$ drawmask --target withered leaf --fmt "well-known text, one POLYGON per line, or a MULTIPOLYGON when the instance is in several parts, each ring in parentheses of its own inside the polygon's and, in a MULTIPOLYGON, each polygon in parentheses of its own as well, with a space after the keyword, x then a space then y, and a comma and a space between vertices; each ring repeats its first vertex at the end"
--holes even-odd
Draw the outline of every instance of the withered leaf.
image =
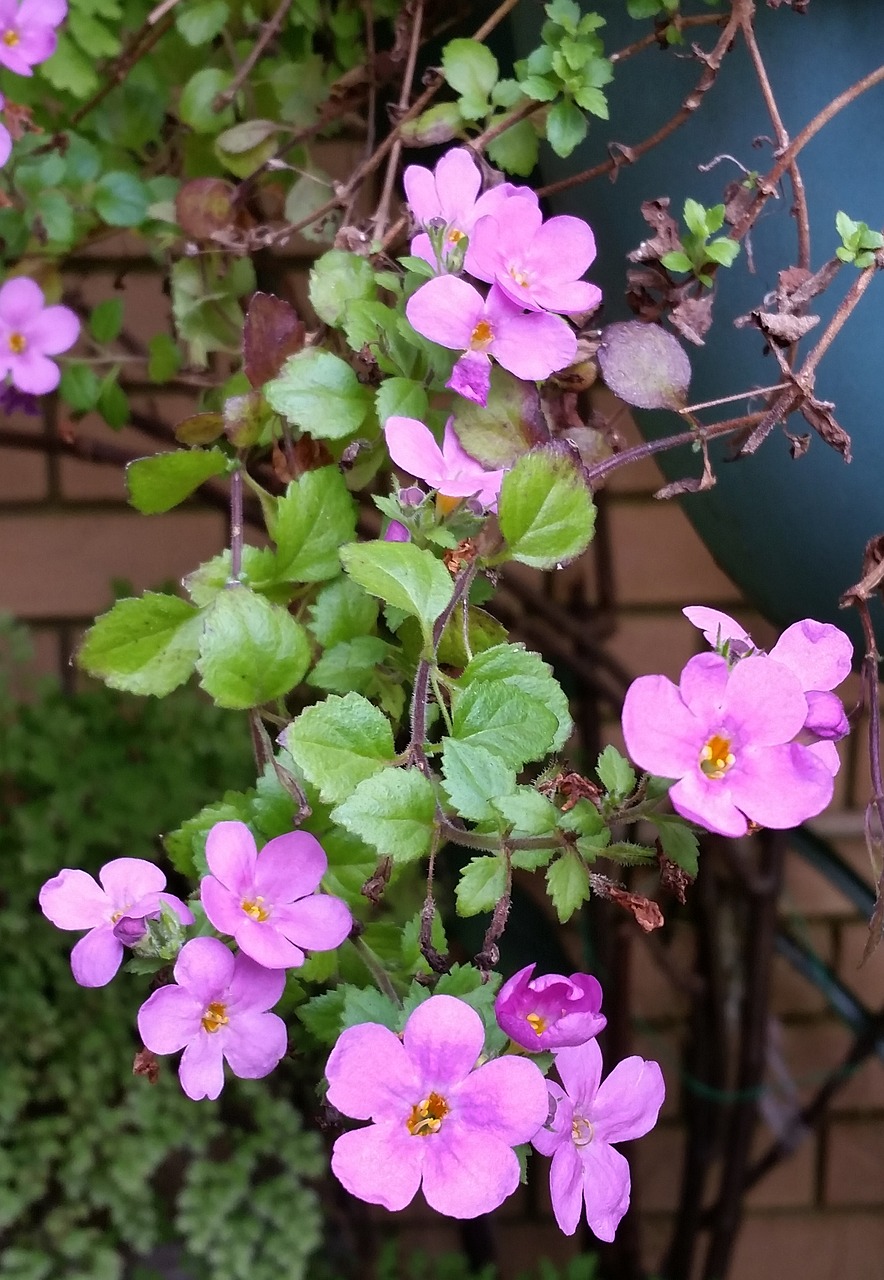
POLYGON ((750 314, 767 338, 774 342, 786 345, 796 342, 819 323, 820 317, 816 315, 806 315, 782 314, 758 311, 754 311, 750 314))
POLYGON ((663 926, 665 922, 663 914, 658 903, 644 896, 626 891, 612 884, 608 890, 606 896, 631 913, 637 923, 643 931, 650 932, 663 926))
POLYGON ((789 441, 790 455, 794 461, 805 455, 809 447, 811 438, 809 434, 796 435, 786 432, 789 441))
POLYGON ((675 337, 657 325, 634 321, 613 323, 604 329, 598 353, 598 362, 606 384, 614 394, 631 405, 644 409, 681 408, 684 404, 691 376, 691 367, 687 355, 675 337))
POLYGON ((800 411, 808 423, 816 430, 823 440, 841 454, 846 462, 851 462, 851 437, 837 422, 832 414, 833 404, 810 398, 801 403, 800 411))
POLYGON ((179 188, 175 200, 176 215, 179 225, 186 236, 196 240, 211 240, 216 233, 225 231, 236 223, 238 212, 235 205, 236 189, 232 183, 216 178, 203 177, 187 181, 179 188))
POLYGON ((674 308, 670 316, 670 320, 673 326, 683 337, 697 345, 704 345, 703 338, 712 323, 712 311, 714 296, 710 291, 698 297, 688 296, 674 308))
POLYGON ((286 301, 271 294, 256 292, 250 300, 244 323, 243 338, 245 373, 253 388, 259 388, 278 374, 287 358, 303 349, 305 343, 306 329, 293 307, 286 301))
POLYGON ((155 1054, 146 1048, 142 1048, 135 1056, 133 1063, 133 1074, 147 1077, 149 1084, 153 1085, 157 1083, 160 1072, 160 1066, 155 1054))
POLYGON ((670 201, 668 197, 662 197, 657 199, 646 201, 641 205, 641 214, 654 231, 654 236, 642 242, 637 248, 627 255, 629 262, 648 262, 659 260, 665 253, 682 248, 677 223, 668 212, 670 201))

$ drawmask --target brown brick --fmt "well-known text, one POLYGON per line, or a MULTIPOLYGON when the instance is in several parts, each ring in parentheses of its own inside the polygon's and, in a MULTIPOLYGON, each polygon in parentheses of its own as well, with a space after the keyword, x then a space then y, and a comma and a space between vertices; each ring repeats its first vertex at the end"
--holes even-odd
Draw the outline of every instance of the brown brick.
POLYGON ((869 937, 868 922, 844 923, 839 928, 840 955, 839 976, 871 1010, 884 1008, 884 946, 880 945, 865 962, 861 964, 864 949, 869 937))
POLYGON ((5 503, 31 502, 46 498, 48 483, 46 456, 40 453, 23 450, 3 449, 0 459, 0 502, 5 503))
POLYGON ((716 565, 682 511, 673 503, 613 502, 610 509, 611 543, 613 551, 616 593, 620 604, 670 603, 679 607, 692 603, 715 604, 724 607, 738 598, 736 588, 716 565))
POLYGON ((784 884, 780 902, 780 913, 787 917, 794 914, 810 917, 852 918, 855 914, 853 906, 830 881, 795 852, 790 851, 786 861, 784 884))
POLYGON ((53 617, 83 618, 106 609, 111 601, 111 579, 128 579, 136 591, 174 581, 222 549, 225 543, 225 521, 220 514, 194 510, 150 518, 134 513, 0 516, 0 541, 7 551, 0 566, 0 607, 26 619, 53 617))
POLYGON ((672 1211, 677 1207, 680 1190, 681 1167, 684 1155, 684 1132, 680 1127, 658 1124, 652 1131, 628 1146, 629 1158, 635 1169, 635 1178, 638 1189, 638 1201, 643 1211, 672 1211))
POLYGON ((536 1269, 537 1260, 544 1257, 560 1267, 580 1251, 579 1237, 566 1237, 558 1228, 554 1221, 547 1224, 530 1221, 520 1224, 508 1223, 499 1231, 497 1239, 500 1280, 520 1280, 529 1267, 536 1269))
MULTIPOLYGON (((874 893, 876 878, 866 842, 860 830, 856 837, 834 838, 832 842, 837 851, 843 859, 869 888, 870 893, 874 893)), ((861 815, 857 814, 857 825, 860 826, 862 820, 861 815)))
MULTIPOLYGON (((774 957, 773 981, 771 993, 771 1012, 775 1015, 786 1019, 795 1014, 816 1014, 825 1013, 829 1007, 827 999, 814 982, 807 979, 782 954, 774 957)), ((832 943, 829 925, 818 925, 798 927, 795 931, 798 938, 807 948, 825 964, 831 963, 832 943)))
POLYGON ((831 1109, 852 1112, 874 1110, 884 1113, 884 1063, 878 1055, 869 1056, 855 1068, 845 1073, 845 1081, 836 1095, 831 1109))
POLYGON ((827 1203, 833 1206, 852 1206, 861 1207, 884 1204, 884 1119, 866 1118, 858 1120, 841 1120, 832 1124, 828 1129, 825 1195, 827 1203))
POLYGON ((853 1042, 853 1037, 849 1028, 839 1020, 833 1018, 804 1025, 783 1025, 778 1028, 778 1045, 781 1049, 784 1063, 795 1085, 799 1108, 811 1100, 829 1076, 839 1070, 853 1042))
POLYGON ((616 630, 604 646, 618 662, 633 676, 648 674, 662 674, 677 682, 681 670, 690 657, 697 652, 696 632, 681 614, 663 614, 619 613, 616 630))
MULTIPOLYGON (((792 1153, 774 1166, 747 1194, 745 1206, 749 1209, 781 1209, 805 1206, 809 1208, 814 1204, 817 1150, 817 1135, 811 1132, 792 1153)), ((762 1126, 758 1132, 753 1146, 752 1159, 760 1157, 771 1145, 772 1135, 762 1126)))
POLYGON ((684 1017, 689 1008, 689 993, 686 985, 691 981, 694 946, 692 931, 686 924, 679 922, 673 925, 667 923, 663 928, 647 936, 636 934, 632 948, 632 1013, 638 1018, 684 1017), (682 985, 677 981, 680 976, 684 979, 682 985))
POLYGON ((738 1237, 733 1263, 728 1273, 728 1280, 841 1280, 884 1280, 884 1216, 879 1213, 795 1213, 779 1215, 749 1215, 738 1237))

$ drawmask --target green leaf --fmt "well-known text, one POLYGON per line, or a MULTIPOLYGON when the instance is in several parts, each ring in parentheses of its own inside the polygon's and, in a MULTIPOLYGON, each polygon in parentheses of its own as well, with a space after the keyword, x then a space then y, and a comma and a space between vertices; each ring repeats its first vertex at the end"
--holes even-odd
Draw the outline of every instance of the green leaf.
POLYGON ((526 96, 536 101, 549 102, 554 100, 559 94, 559 87, 547 77, 531 74, 519 82, 519 87, 526 96))
POLYGON ((487 46, 472 39, 456 39, 449 42, 443 50, 442 61, 443 73, 447 82, 462 97, 459 106, 462 115, 468 120, 481 118, 487 108, 488 96, 499 78, 499 68, 495 56, 487 46))
POLYGON ((232 107, 228 105, 220 112, 215 110, 214 102, 218 94, 227 89, 232 82, 233 76, 231 72, 214 67, 204 67, 194 73, 183 87, 179 102, 179 113, 181 120, 198 134, 217 134, 234 123, 234 115, 232 107))
POLYGON ((574 461, 568 455, 549 449, 538 449, 518 459, 510 472, 504 476, 500 494, 498 516, 511 558, 535 568, 551 568, 577 557, 590 542, 594 531, 595 508, 588 488, 574 461))
POLYGON ((243 586, 236 586, 219 593, 205 611, 205 623, 197 664, 202 686, 219 706, 241 711, 283 696, 302 680, 310 663, 310 647, 305 630, 286 610, 243 586))
POLYGON ((567 851, 549 867, 546 873, 547 890, 561 923, 565 923, 583 902, 589 899, 590 892, 587 868, 579 856, 567 851))
POLYGON ((416 768, 387 768, 361 782, 345 802, 333 809, 332 819, 396 862, 410 862, 429 853, 435 818, 436 797, 431 782, 416 768))
POLYGON ((383 427, 390 416, 403 416, 425 422, 429 411, 429 403, 427 394, 422 384, 414 380, 401 377, 391 377, 384 380, 376 391, 376 409, 379 421, 383 427))
POLYGON ((336 803, 348 797, 358 784, 386 767, 395 757, 395 748, 390 723, 381 711, 355 692, 342 697, 331 696, 323 702, 304 710, 282 735, 282 740, 306 779, 319 789, 323 803, 336 803))
POLYGON ((295 1014, 307 1029, 320 1043, 331 1045, 337 1040, 341 1032, 346 988, 342 986, 312 997, 295 1009, 295 1014))
POLYGON ((100 390, 96 407, 106 423, 114 430, 118 430, 127 424, 130 414, 130 409, 128 397, 117 380, 118 374, 116 368, 103 380, 100 390))
POLYGON ((177 29, 187 43, 194 47, 209 43, 222 31, 229 17, 229 8, 225 0, 202 0, 204 2, 178 6, 175 11, 175 24, 177 29))
POLYGON ((62 398, 75 413, 84 413, 94 408, 97 402, 101 386, 99 378, 92 367, 88 365, 72 363, 64 366, 59 387, 59 392, 62 398))
POLYGON ((614 798, 624 798, 631 794, 636 785, 636 774, 629 762, 613 745, 609 744, 599 755, 596 767, 596 771, 603 787, 614 798))
POLYGON ((285 496, 279 499, 270 532, 277 546, 277 572, 280 578, 290 581, 314 582, 336 577, 340 574, 340 546, 354 537, 356 525, 356 508, 342 475, 336 466, 329 466, 306 472, 288 486, 285 496))
POLYGON ((516 774, 500 758, 481 746, 446 738, 443 742, 442 769, 445 780, 443 786, 451 804, 462 818, 481 822, 493 816, 491 802, 515 792, 516 786, 516 774))
POLYGON ((375 636, 358 636, 333 646, 324 653, 308 676, 307 683, 312 686, 329 692, 345 694, 351 690, 358 692, 366 692, 373 679, 377 669, 389 654, 390 648, 387 642, 375 636))
POLYGON ((691 198, 687 198, 684 205, 683 214, 685 223, 689 230, 702 241, 715 229, 707 224, 707 211, 704 206, 691 198))
POLYGON ((342 439, 355 433, 362 425, 372 405, 373 395, 369 388, 360 384, 353 369, 348 364, 332 353, 315 348, 308 348, 288 359, 279 376, 265 385, 264 394, 271 407, 294 424, 308 431, 316 439, 342 439))
POLYGON ((512 829, 512 834, 518 836, 539 836, 555 833, 558 825, 559 811, 551 801, 530 786, 521 785, 517 788, 513 794, 500 796, 494 800, 492 806, 512 829))
POLYGON ((554 714, 532 697, 503 682, 478 682, 459 693, 453 701, 453 737, 472 746, 484 747, 514 769, 520 769, 527 761, 543 758, 548 752, 559 728, 554 714))
POLYGON ((84 100, 97 89, 98 77, 93 63, 69 36, 63 30, 59 35, 54 55, 40 66, 40 74, 56 89, 70 92, 76 99, 84 100))
POLYGON ((352 638, 371 634, 374 630, 379 610, 378 603, 350 578, 342 577, 321 590, 309 611, 310 619, 307 625, 319 644, 327 649, 352 638))
POLYGON ((376 1023, 398 1032, 401 1010, 390 998, 374 988, 362 988, 344 984, 342 989, 344 993, 344 1003, 340 1029, 343 1030, 364 1023, 376 1023))
POLYGON ((546 123, 546 136, 555 153, 563 158, 569 156, 587 135, 587 123, 585 115, 571 100, 565 99, 555 104, 550 111, 546 123))
POLYGON ((738 242, 727 238, 719 238, 706 245, 705 250, 707 259, 726 267, 732 265, 741 250, 738 242))
POLYGON ((181 367, 182 359, 178 346, 168 334, 160 333, 150 339, 148 345, 148 376, 153 383, 165 383, 172 379, 181 367))
POLYGON ((144 514, 156 514, 170 510, 183 501, 208 479, 227 472, 227 459, 219 448, 198 451, 184 450, 158 454, 131 462, 126 469, 126 482, 131 504, 144 514))
MULTIPOLYGON (((320 208, 328 202, 333 193, 333 183, 325 172, 314 169, 314 172, 306 172, 296 179, 285 198, 284 215, 289 224, 301 224, 307 218, 313 218, 320 208)), ((332 240, 340 222, 340 213, 336 210, 331 211, 302 227, 300 233, 307 239, 322 243, 332 240)))
POLYGON ((487 149, 488 155, 495 165, 508 172, 519 176, 528 177, 536 166, 539 152, 539 141, 537 133, 531 121, 526 119, 513 124, 489 143, 487 149))
POLYGON ((123 298, 113 297, 100 302, 93 310, 89 320, 89 331, 97 343, 107 343, 113 341, 120 333, 123 321, 123 298))
POLYGON ((97 182, 94 194, 94 204, 96 211, 108 226, 124 227, 138 226, 145 221, 151 201, 150 192, 140 178, 133 174, 121 170, 105 172, 97 182))
POLYGON ((377 292, 374 270, 367 259, 356 254, 334 248, 319 258, 310 272, 309 283, 309 296, 315 311, 322 320, 336 328, 342 327, 347 307, 354 302, 375 300, 377 292))
POLYGON ((506 868, 502 857, 495 855, 474 857, 462 871, 455 890, 457 914, 461 916, 472 916, 484 912, 491 912, 506 892, 506 868))
POLYGON ((74 237, 74 210, 66 197, 61 191, 41 191, 37 196, 39 220, 50 242, 69 245, 74 237))
MULTIPOLYGON (((488 648, 474 656, 457 681, 457 690, 462 691, 481 683, 500 684, 520 691, 533 699, 544 709, 552 713, 557 722, 557 729, 549 749, 556 752, 563 747, 573 729, 566 695, 552 673, 552 668, 536 653, 526 649, 524 645, 505 643, 488 648)), ((457 705, 461 693, 455 691, 452 705, 457 705)))
MULTIPOLYGON (((216 140, 216 146, 221 154, 233 156, 242 155, 251 152, 270 139, 280 131, 280 125, 273 120, 263 119, 254 119, 240 122, 220 134, 216 140)), ((272 147, 271 152, 276 148, 272 147)))
POLYGON ((72 6, 69 12, 67 28, 83 51, 92 59, 99 59, 113 56, 122 48, 119 36, 100 20, 91 14, 72 6))
POLYGON ((197 656, 202 623, 199 611, 178 597, 149 592, 140 598, 119 600, 110 611, 100 616, 87 633, 77 655, 77 663, 86 672, 103 680, 110 687, 141 695, 164 696, 184 682, 192 673, 197 656))
POLYGON ((664 254, 660 260, 663 266, 668 270, 678 272, 688 272, 693 270, 693 265, 690 258, 683 252, 679 250, 671 250, 664 254))
POLYGON ((674 815, 655 814, 650 819, 657 828, 659 839, 665 856, 671 861, 675 863, 691 877, 696 878, 699 869, 698 864, 699 843, 697 835, 680 819, 674 815))
POLYGON ((352 543, 342 548, 340 554, 344 568, 351 578, 370 593, 419 620, 425 639, 431 638, 434 623, 450 601, 453 590, 451 578, 445 566, 430 551, 421 549, 410 543, 399 544, 376 541, 368 543, 352 543))

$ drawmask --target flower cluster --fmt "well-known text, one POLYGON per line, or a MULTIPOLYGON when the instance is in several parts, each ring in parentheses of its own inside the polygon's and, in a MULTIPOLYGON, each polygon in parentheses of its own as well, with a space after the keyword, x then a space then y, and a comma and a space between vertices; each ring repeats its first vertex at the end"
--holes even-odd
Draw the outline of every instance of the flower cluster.
POLYGON ((560 1229, 573 1235, 585 1203, 589 1225, 600 1239, 610 1240, 629 1203, 629 1164, 610 1144, 644 1135, 655 1123, 665 1092, 659 1065, 630 1057, 601 1084, 601 1054, 594 1038, 604 1026, 599 983, 589 975, 552 975, 532 980, 533 964, 515 975, 502 989, 495 1004, 496 1019, 514 1043, 533 1051, 551 1049, 562 1085, 546 1081, 538 1065, 517 1052, 489 1060, 483 1057, 484 1029, 480 1016, 465 1002, 446 995, 431 996, 409 1016, 400 1038, 385 1026, 370 1022, 346 1029, 339 1038, 327 1062, 328 1101, 346 1116, 372 1123, 341 1135, 334 1144, 331 1169, 351 1194, 393 1210, 405 1208, 421 1188, 430 1207, 450 1216, 467 1219, 497 1208, 519 1185, 519 1163, 512 1147, 528 1142, 551 1159, 551 1194, 560 1229))
POLYGON ((40 395, 54 390, 61 379, 58 367, 49 357, 66 351, 76 342, 80 328, 79 319, 71 309, 62 305, 45 306, 44 293, 34 281, 26 277, 19 277, 6 281, 0 289, 0 377, 9 376, 16 390, 29 395, 40 395))
POLYGON ((342 944, 352 928, 352 916, 343 900, 317 892, 328 862, 316 838, 297 830, 269 841, 259 853, 249 827, 238 821, 218 822, 208 834, 205 854, 211 874, 202 879, 200 895, 205 916, 220 933, 232 937, 240 951, 235 955, 219 938, 199 937, 184 942, 184 927, 194 923, 194 914, 181 900, 165 891, 165 876, 155 865, 137 858, 121 858, 104 865, 97 881, 81 870, 67 868, 43 885, 38 901, 46 917, 59 928, 89 931, 73 948, 71 960, 75 980, 82 986, 103 986, 116 975, 126 945, 146 956, 168 961, 176 957, 173 983, 152 993, 139 1012, 138 1025, 145 1047, 155 1053, 184 1051, 178 1072, 185 1094, 194 1099, 217 1098, 223 1086, 223 1060, 242 1078, 261 1078, 274 1069, 287 1049, 283 1020, 268 1012, 283 994, 286 969, 303 965, 306 950, 331 950, 342 944), (168 912, 179 928, 168 929, 168 912))
POLYGON ((650 772, 676 780, 669 794, 679 814, 725 836, 741 836, 754 824, 779 829, 790 828, 821 812, 831 799, 839 759, 834 743, 848 731, 842 703, 832 691, 849 673, 853 651, 848 637, 834 626, 807 619, 789 628, 769 654, 762 653, 733 619, 714 610, 691 607, 684 612, 716 648, 716 652, 697 655, 684 667, 678 687, 664 676, 640 676, 628 690, 623 711, 623 732, 632 760, 650 772))
POLYGON ((487 403, 492 358, 517 377, 539 381, 574 362, 577 354, 576 335, 563 316, 587 313, 600 305, 600 289, 580 279, 595 257, 595 241, 590 227, 580 219, 566 215, 544 220, 532 190, 506 183, 479 194, 481 175, 470 152, 460 147, 442 157, 433 173, 421 166, 409 166, 403 180, 413 214, 424 230, 413 239, 412 252, 428 261, 438 273, 411 296, 405 312, 416 332, 460 354, 447 386, 481 406, 487 403), (461 270, 490 287, 486 294, 461 276, 461 270))
POLYGON ((65 0, 0 0, 0 65, 19 75, 31 77, 33 66, 45 61, 54 53, 57 43, 57 29, 66 16, 68 7, 65 0))
MULTIPOLYGON (((416 419, 392 415, 386 422, 384 429, 388 450, 393 463, 415 477, 424 481, 439 494, 443 507, 460 499, 473 497, 484 508, 495 510, 504 470, 487 471, 462 448, 451 421, 446 424, 441 450, 428 426, 416 419)), ((405 537, 397 532, 394 540, 407 540, 407 530, 400 524, 405 537)))

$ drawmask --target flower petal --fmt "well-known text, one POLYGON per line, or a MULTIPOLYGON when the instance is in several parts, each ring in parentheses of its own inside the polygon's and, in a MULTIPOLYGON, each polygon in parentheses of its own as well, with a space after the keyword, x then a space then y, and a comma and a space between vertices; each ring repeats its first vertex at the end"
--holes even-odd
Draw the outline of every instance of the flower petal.
POLYGON ((563 1049, 556 1053, 555 1062, 556 1069, 576 1112, 580 1114, 588 1115, 600 1081, 602 1068, 602 1054, 596 1040, 589 1040, 582 1045, 563 1049))
POLYGON ((679 682, 679 691, 685 704, 703 725, 704 731, 720 727, 722 708, 728 684, 729 669, 725 658, 715 653, 702 653, 691 658, 682 671, 679 682))
POLYGON ((722 779, 711 779, 704 776, 697 767, 683 776, 670 790, 669 797, 672 804, 682 816, 703 826, 715 833, 736 837, 746 833, 748 825, 744 813, 740 811, 731 795, 729 784, 733 769, 722 779))
POLYGON ((564 1143, 572 1144, 571 1129, 573 1114, 573 1106, 569 1098, 555 1081, 547 1080, 548 1110, 548 1118, 531 1140, 533 1147, 543 1155, 550 1156, 564 1143))
POLYGON ((233 893, 246 897, 253 890, 257 852, 253 834, 246 824, 238 821, 223 821, 214 825, 209 832, 206 843, 206 857, 211 872, 233 893))
POLYGON ((524 1057, 507 1055, 488 1062, 472 1072, 456 1089, 450 1091, 450 1100, 458 1121, 473 1131, 494 1137, 511 1146, 530 1141, 547 1119, 549 1107, 546 1079, 534 1062, 524 1057))
POLYGON ((200 883, 200 899, 210 922, 219 932, 233 936, 244 918, 240 897, 234 894, 213 876, 205 876, 200 883))
POLYGON ((560 317, 539 312, 511 315, 495 326, 495 337, 490 349, 493 356, 503 367, 516 376, 527 380, 540 381, 573 363, 577 354, 577 338, 568 323, 560 317))
POLYGON ((736 764, 727 776, 732 800, 756 823, 774 829, 789 829, 822 812, 831 801, 834 787, 833 775, 825 763, 807 747, 793 743, 764 748, 750 748, 741 752, 736 764))
POLYGON ((179 986, 168 985, 152 993, 139 1010, 137 1021, 139 1033, 145 1046, 154 1053, 165 1054, 179 1051, 200 1032, 204 1006, 190 992, 179 986))
POLYGON ((768 656, 787 666, 797 675, 804 690, 831 690, 843 681, 850 672, 854 655, 853 644, 845 633, 833 625, 806 619, 787 628, 768 656))
POLYGON ((406 304, 406 314, 409 322, 418 333, 445 347, 456 350, 466 350, 469 346, 474 332, 484 315, 484 301, 480 292, 462 278, 451 275, 445 275, 429 280, 416 291, 406 304))
POLYGON ((806 693, 808 712, 803 728, 806 733, 811 733, 828 740, 839 740, 849 732, 849 724, 840 698, 834 693, 822 691, 810 690, 806 693))
POLYGON ((39 894, 39 904, 45 916, 57 927, 63 929, 81 929, 92 928, 107 922, 112 910, 106 894, 91 875, 79 869, 65 868, 43 885, 39 894))
POLYGON ((722 707, 726 724, 737 729, 742 740, 755 746, 763 746, 787 743, 801 730, 807 714, 807 703, 799 680, 790 670, 768 656, 759 655, 742 658, 730 672, 722 707))
POLYGON ((393 415, 387 419, 384 429, 387 446, 393 463, 417 478, 424 479, 431 487, 436 488, 444 476, 444 462, 440 448, 428 427, 417 419, 393 415))
POLYGON ((295 903, 276 909, 273 919, 280 931, 292 942, 304 950, 317 951, 331 950, 339 946, 349 935, 353 926, 353 919, 345 901, 332 895, 314 894, 295 903))
POLYGON ((268 921, 255 921, 244 913, 233 935, 240 949, 260 965, 270 969, 283 969, 300 967, 304 962, 305 957, 302 949, 292 943, 277 926, 275 912, 268 921))
POLYGON ((325 1073, 329 1082, 328 1097, 330 1104, 348 1116, 358 1119, 393 1120, 404 1129, 413 1106, 422 1101, 421 1084, 418 1072, 401 1041, 391 1030, 376 1023, 361 1023, 342 1032, 329 1057, 325 1073))
POLYGON ((143 859, 123 857, 108 862, 99 872, 99 879, 108 896, 114 910, 127 908, 148 894, 158 893, 166 887, 166 878, 163 872, 154 864, 143 859))
POLYGON ((319 841, 307 831, 292 831, 271 840, 258 852, 254 875, 254 885, 257 893, 272 903, 288 903, 312 893, 316 889, 327 869, 327 857, 319 841))
POLYGON ((185 1094, 193 1100, 208 1098, 214 1100, 220 1095, 224 1084, 222 1041, 218 1033, 210 1033, 201 1028, 196 1037, 185 1047, 179 1067, 179 1078, 185 1094))
POLYGON ((567 1235, 573 1235, 579 1223, 583 1206, 583 1165, 573 1142, 569 1140, 565 1142, 554 1152, 550 1169, 550 1195, 556 1221, 561 1231, 567 1235))
POLYGON ((403 1032, 403 1043, 406 1051, 414 1063, 426 1092, 435 1089, 444 1094, 447 1088, 465 1078, 475 1065, 484 1045, 484 1029, 478 1013, 462 1001, 447 995, 437 995, 419 1005, 409 1017, 403 1032))
POLYGON ((685 705, 677 687, 663 675, 650 675, 637 678, 627 690, 622 713, 622 725, 627 751, 631 757, 641 768, 664 777, 676 778, 696 767, 703 740, 704 726, 685 705))
POLYGON ((204 1006, 220 998, 227 991, 233 976, 235 964, 234 956, 219 939, 208 937, 191 939, 182 947, 174 967, 174 980, 204 1006))
POLYGON ((50 359, 33 350, 10 358, 9 365, 13 384, 18 390, 31 395, 42 395, 53 391, 60 381, 60 372, 58 366, 50 359))
POLYGON ((404 170, 403 183, 407 201, 417 221, 424 225, 440 215, 439 203, 435 180, 431 171, 424 166, 410 165, 404 170))
POLYGON ((8 129, 4 126, 0 124, 0 167, 6 164, 12 151, 12 139, 8 129))
POLYGON ((112 925, 106 924, 92 929, 88 934, 77 942, 71 953, 71 968, 76 982, 81 986, 91 988, 102 987, 112 980, 119 968, 123 955, 123 947, 114 935, 112 925))
POLYGON ((685 617, 702 632, 705 639, 712 647, 717 649, 726 641, 738 640, 750 648, 754 647, 751 637, 739 623, 728 615, 718 610, 702 606, 690 606, 681 610, 685 617))
POLYGON ((466 147, 451 148, 439 159, 434 172, 434 183, 438 198, 440 214, 448 224, 453 224, 463 230, 473 222, 473 210, 481 184, 481 175, 472 153, 466 147))
POLYGON ((263 1078, 274 1070, 287 1051, 287 1030, 285 1022, 275 1014, 267 1012, 245 1012, 231 1018, 230 1024, 223 1030, 222 1052, 236 1077, 248 1079, 263 1078))
POLYGON ((403 1126, 395 1128, 385 1122, 343 1134, 334 1144, 331 1161, 332 1172, 350 1193, 369 1203, 381 1205, 391 1211, 401 1210, 412 1201, 420 1185, 424 1139, 412 1137, 403 1126))
POLYGON ((601 1240, 608 1242, 613 1240, 619 1223, 629 1207, 630 1199, 630 1175, 629 1164, 623 1155, 604 1142, 594 1141, 580 1151, 583 1165, 583 1189, 588 1223, 594 1234, 601 1240))
POLYGON ((232 1022, 235 1013, 237 1020, 247 1013, 262 1013, 272 1008, 281 998, 285 985, 285 973, 280 969, 269 969, 257 963, 241 952, 235 959, 234 971, 225 999, 232 1022))
POLYGON ((57 305, 46 308, 28 324, 27 338, 45 355, 57 355, 69 349, 77 340, 80 330, 80 322, 75 312, 65 306, 57 305))
POLYGON ((44 294, 38 285, 28 277, 20 276, 6 281, 0 288, 0 320, 14 330, 23 329, 33 317, 41 311, 44 305, 44 294))
POLYGON ((594 1139, 611 1143, 642 1137, 655 1125, 665 1096, 665 1085, 659 1065, 653 1061, 647 1061, 638 1056, 632 1056, 618 1063, 599 1087, 593 1103, 590 1118, 594 1128, 594 1139))
POLYGON ((488 355, 479 351, 466 351, 455 364, 449 379, 445 385, 453 391, 483 408, 486 406, 490 387, 491 362, 488 355))
POLYGON ((414 1139, 424 1144, 422 1189, 428 1204, 438 1212, 459 1219, 472 1218, 493 1210, 518 1188, 520 1176, 519 1161, 509 1145, 496 1137, 464 1127, 450 1117, 443 1121, 441 1131, 425 1138, 414 1139))

